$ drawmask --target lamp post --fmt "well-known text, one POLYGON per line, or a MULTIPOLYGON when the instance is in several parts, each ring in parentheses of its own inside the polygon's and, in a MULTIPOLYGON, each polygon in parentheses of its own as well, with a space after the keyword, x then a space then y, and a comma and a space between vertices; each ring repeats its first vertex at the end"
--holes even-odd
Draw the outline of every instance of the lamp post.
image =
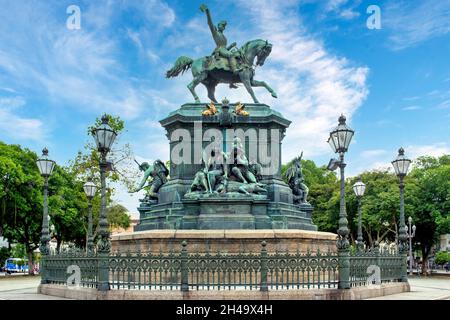
POLYGON ((411 160, 405 157, 403 148, 400 148, 398 152, 398 156, 392 163, 396 174, 399 178, 400 200, 400 220, 398 240, 399 253, 404 255, 404 267, 402 273, 402 281, 407 283, 407 274, 406 257, 406 253, 408 248, 405 222, 404 205, 404 179, 407 174, 408 170, 411 160))
POLYGON ((87 252, 89 253, 94 253, 93 232, 92 211, 92 200, 95 195, 97 190, 97 186, 93 183, 91 178, 89 178, 87 182, 84 184, 83 188, 86 195, 88 199, 88 231, 87 248, 87 252))
POLYGON ((97 149, 100 153, 100 159, 99 164, 100 168, 101 190, 101 203, 99 225, 99 238, 97 244, 97 252, 99 260, 98 290, 103 291, 109 290, 108 257, 111 247, 108 228, 108 224, 106 214, 106 184, 105 177, 108 164, 106 157, 117 135, 117 134, 108 124, 109 120, 106 114, 101 117, 102 124, 98 127, 92 130, 92 134, 95 140, 97 147, 97 149))
POLYGON ((330 134, 328 142, 334 152, 339 154, 339 160, 332 159, 328 167, 331 170, 335 170, 338 166, 340 169, 340 205, 338 237, 337 245, 339 258, 339 288, 344 289, 350 288, 350 283, 349 279, 350 275, 349 246, 348 235, 349 233, 345 199, 345 182, 344 169, 346 165, 344 161, 344 155, 347 151, 352 138, 354 134, 354 130, 350 129, 346 124, 346 117, 342 114, 339 118, 339 124, 330 134))
POLYGON ((353 185, 353 189, 356 196, 358 200, 358 221, 357 242, 357 247, 358 251, 363 251, 364 249, 363 237, 362 232, 362 221, 361 202, 362 198, 365 192, 366 186, 362 181, 361 178, 358 178, 358 181, 353 185))
POLYGON ((408 219, 408 230, 409 248, 409 270, 410 268, 409 274, 412 275, 413 275, 413 263, 412 244, 412 238, 415 237, 416 227, 415 225, 411 226, 412 223, 412 219, 411 215, 408 219))
POLYGON ((47 283, 45 276, 45 258, 49 253, 49 243, 50 239, 49 230, 48 202, 48 178, 52 173, 56 163, 48 158, 48 149, 44 148, 42 151, 42 155, 36 162, 38 168, 41 175, 44 179, 44 192, 43 215, 40 245, 39 249, 43 257, 41 271, 42 269, 42 274, 41 283, 43 284, 47 283))

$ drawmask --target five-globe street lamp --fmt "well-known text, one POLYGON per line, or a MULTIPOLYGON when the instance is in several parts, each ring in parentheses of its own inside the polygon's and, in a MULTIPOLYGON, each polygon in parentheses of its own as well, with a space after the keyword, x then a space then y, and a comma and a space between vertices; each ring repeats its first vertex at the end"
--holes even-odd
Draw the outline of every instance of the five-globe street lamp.
POLYGON ((408 236, 407 234, 409 241, 409 261, 410 275, 413 275, 413 263, 412 244, 412 238, 415 237, 416 227, 415 225, 411 226, 412 222, 412 216, 408 217, 408 236))
POLYGON ((360 177, 359 177, 357 181, 353 186, 353 189, 356 196, 358 200, 358 221, 357 242, 357 247, 358 251, 363 251, 364 249, 363 237, 362 232, 362 219, 361 204, 361 200, 365 192, 366 186, 362 181, 360 177))
POLYGON ((97 186, 93 183, 91 178, 89 178, 87 182, 84 184, 83 188, 86 195, 88 199, 88 231, 87 248, 87 252, 90 253, 94 252, 93 233, 92 209, 92 200, 95 195, 97 190, 97 186))
POLYGON ((342 114, 339 118, 339 124, 330 134, 328 142, 334 152, 339 154, 339 160, 332 159, 328 165, 328 169, 333 170, 340 168, 340 202, 339 225, 338 234, 339 238, 337 244, 339 256, 340 270, 339 277, 340 279, 339 284, 339 288, 344 289, 350 288, 349 277, 350 273, 349 264, 349 246, 348 235, 349 233, 345 199, 345 182, 344 169, 346 165, 344 161, 344 155, 347 151, 354 133, 354 131, 346 125, 346 117, 342 114))
MULTIPOLYGON (((44 179, 44 192, 43 215, 42 226, 40 244, 39 248, 41 253, 44 257, 49 254, 49 243, 50 239, 49 228, 48 203, 48 179, 52 173, 55 166, 55 161, 49 159, 48 154, 48 149, 44 148, 42 151, 42 155, 36 162, 38 168, 41 175, 44 179)), ((45 262, 42 268, 42 273, 41 283, 46 283, 44 269, 45 262)))
MULTIPOLYGON (((405 157, 405 153, 403 148, 400 148, 398 152, 398 156, 392 163, 396 174, 399 178, 400 200, 400 220, 398 240, 399 242, 399 250, 400 254, 406 254, 407 248, 407 238, 405 221, 404 206, 404 179, 407 174, 409 167, 411 163, 411 160, 405 157)), ((405 282, 407 281, 407 268, 404 264, 404 270, 402 276, 402 281, 405 282)), ((404 258, 406 264, 406 255, 404 258)))
POLYGON ((107 218, 106 215, 106 184, 105 177, 108 165, 106 157, 112 146, 117 134, 108 124, 109 120, 108 116, 106 114, 101 117, 102 124, 91 131, 96 143, 97 149, 100 153, 100 159, 99 163, 100 167, 101 193, 101 203, 99 225, 99 238, 97 244, 97 252, 99 259, 98 289, 102 291, 109 290, 108 273, 108 257, 110 250, 110 243, 107 218))

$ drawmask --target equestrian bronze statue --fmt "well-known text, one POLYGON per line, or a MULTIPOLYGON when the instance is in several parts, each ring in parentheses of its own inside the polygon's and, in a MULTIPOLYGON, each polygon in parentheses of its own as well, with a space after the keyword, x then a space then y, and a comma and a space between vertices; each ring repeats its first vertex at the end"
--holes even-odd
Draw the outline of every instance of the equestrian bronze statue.
POLYGON ((254 79, 255 71, 256 66, 263 66, 264 62, 271 52, 273 46, 268 41, 260 39, 249 41, 240 48, 236 49, 236 43, 227 46, 227 40, 223 32, 227 25, 226 21, 221 21, 217 26, 214 26, 210 12, 206 5, 202 5, 199 9, 206 14, 208 25, 216 45, 216 47, 211 56, 208 56, 194 60, 186 56, 182 56, 177 59, 174 66, 166 72, 166 77, 169 78, 175 77, 191 68, 194 79, 187 86, 198 104, 200 100, 195 91, 196 86, 201 83, 207 88, 209 99, 217 104, 215 96, 215 88, 220 83, 224 83, 229 84, 230 88, 237 88, 235 83, 242 83, 245 87, 253 99, 255 103, 259 103, 253 91, 252 87, 264 87, 271 93, 272 97, 277 98, 276 92, 264 81, 259 81, 254 79))

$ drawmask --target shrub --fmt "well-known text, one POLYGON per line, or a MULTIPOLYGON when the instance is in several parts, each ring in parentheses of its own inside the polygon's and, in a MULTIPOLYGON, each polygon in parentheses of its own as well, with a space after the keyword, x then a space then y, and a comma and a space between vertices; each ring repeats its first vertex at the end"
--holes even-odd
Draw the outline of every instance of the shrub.
POLYGON ((448 253, 444 251, 441 251, 435 254, 435 263, 439 265, 443 265, 450 261, 450 253, 448 253))

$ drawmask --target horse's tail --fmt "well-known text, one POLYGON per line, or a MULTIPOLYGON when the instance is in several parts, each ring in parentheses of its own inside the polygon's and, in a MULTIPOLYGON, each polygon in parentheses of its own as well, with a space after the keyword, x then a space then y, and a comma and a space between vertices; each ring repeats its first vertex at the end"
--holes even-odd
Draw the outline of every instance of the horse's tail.
POLYGON ((190 68, 191 68, 193 61, 192 59, 186 56, 180 56, 176 61, 174 66, 169 70, 166 73, 166 78, 176 77, 177 76, 181 73, 182 74, 190 68))

